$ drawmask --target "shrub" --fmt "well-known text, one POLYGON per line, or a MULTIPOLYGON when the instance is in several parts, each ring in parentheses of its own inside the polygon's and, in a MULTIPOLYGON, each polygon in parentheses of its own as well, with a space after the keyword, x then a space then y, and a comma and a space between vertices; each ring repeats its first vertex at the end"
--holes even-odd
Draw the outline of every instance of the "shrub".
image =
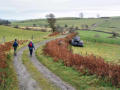
MULTIPOLYGON (((7 76, 8 76, 6 71, 3 70, 9 67, 8 66, 7 59, 10 59, 10 55, 5 52, 8 52, 11 48, 12 50, 13 41, 10 42, 7 42, 3 44, 0 44, 0 69, 4 71, 1 71, 0 74, 0 84, 3 83, 1 84, 5 85, 5 78, 7 78, 7 76)), ((18 42, 20 46, 22 44, 27 41, 25 40, 26 41, 22 40, 19 40, 18 42)))
POLYGON ((71 67, 73 67, 84 74, 88 74, 89 72, 89 75, 93 75, 94 74, 98 76, 99 77, 104 78, 108 78, 108 80, 112 82, 113 85, 119 86, 120 82, 120 67, 119 65, 109 64, 105 62, 103 58, 94 56, 93 54, 86 56, 82 56, 78 54, 73 54, 71 50, 68 49, 69 43, 69 42, 72 38, 73 37, 77 34, 75 33, 73 33, 64 38, 51 41, 52 42, 48 42, 43 50, 45 54, 50 56, 54 58, 54 62, 55 61, 63 60, 64 64, 65 65, 71 67), (87 69, 87 73, 86 71, 87 69))

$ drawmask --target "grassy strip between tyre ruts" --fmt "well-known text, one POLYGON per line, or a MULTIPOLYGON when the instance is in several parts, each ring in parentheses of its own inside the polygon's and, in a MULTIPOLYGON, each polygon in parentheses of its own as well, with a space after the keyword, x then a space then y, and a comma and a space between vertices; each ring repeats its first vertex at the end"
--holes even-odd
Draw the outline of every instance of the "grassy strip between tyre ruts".
POLYGON ((37 69, 32 63, 29 58, 28 52, 26 49, 23 53, 22 57, 23 63, 26 67, 28 71, 29 73, 30 71, 30 73, 32 77, 32 78, 36 80, 39 86, 42 90, 60 90, 58 87, 53 84, 43 76, 44 75, 37 70, 37 69))
POLYGON ((43 46, 42 46, 36 51, 36 55, 39 61, 43 64, 53 72, 57 75, 63 80, 69 83, 78 90, 120 90, 116 88, 111 85, 111 83, 107 83, 103 80, 99 79, 94 75, 88 76, 90 75, 84 75, 77 71, 71 67, 69 67, 63 66, 65 65, 61 62, 63 61, 61 60, 58 62, 54 62, 52 58, 48 56, 43 55, 43 50, 42 52, 43 46))

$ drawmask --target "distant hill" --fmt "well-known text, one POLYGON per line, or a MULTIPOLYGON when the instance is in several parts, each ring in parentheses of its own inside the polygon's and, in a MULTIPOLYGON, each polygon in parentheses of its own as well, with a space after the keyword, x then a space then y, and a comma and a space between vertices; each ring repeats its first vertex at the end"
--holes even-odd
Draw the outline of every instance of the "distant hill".
MULTIPOLYGON (((102 20, 103 19, 90 18, 86 18, 82 19, 73 17, 65 17, 61 18, 57 18, 57 25, 64 26, 66 23, 68 26, 72 26, 77 27, 75 26, 80 27, 81 27, 82 24, 86 24, 90 26, 93 24, 94 24, 102 20)), ((35 24, 39 26, 46 26, 44 25, 48 24, 46 19, 33 19, 29 20, 26 20, 22 21, 12 22, 12 25, 26 26, 33 26, 33 24, 35 24)))
POLYGON ((116 32, 120 33, 120 17, 112 17, 112 18, 105 20, 96 27, 95 29, 98 30, 110 32, 116 32))
MULTIPOLYGON (((111 32, 116 32, 120 33, 120 16, 117 17, 101 18, 86 18, 82 19, 74 17, 67 17, 57 18, 57 22, 56 25, 59 25, 64 27, 66 23, 68 27, 72 27, 70 26, 76 27, 80 27, 78 28, 82 29, 82 25, 88 25, 90 27, 94 27, 90 29, 97 30, 111 32)), ((35 25, 42 27, 40 26, 44 26, 48 24, 46 19, 30 19, 32 20, 28 20, 18 21, 12 22, 13 27, 14 25, 25 26, 33 26, 33 24, 37 24, 35 25)))

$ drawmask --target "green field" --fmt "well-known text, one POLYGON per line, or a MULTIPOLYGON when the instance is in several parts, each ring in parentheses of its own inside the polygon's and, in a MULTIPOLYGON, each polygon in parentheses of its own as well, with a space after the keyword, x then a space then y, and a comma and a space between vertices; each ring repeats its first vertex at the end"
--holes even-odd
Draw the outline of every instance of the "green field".
MULTIPOLYGON (((80 28, 81 28, 82 23, 83 24, 87 24, 88 26, 92 26, 91 25, 96 23, 101 22, 104 20, 102 19, 86 19, 88 18, 84 19, 74 19, 76 18, 70 19, 71 18, 67 19, 63 18, 65 19, 57 19, 56 25, 65 26, 66 23, 68 26, 72 26, 76 27, 76 26, 80 28)), ((28 20, 24 21, 12 22, 13 27, 14 26, 16 25, 23 26, 33 26, 33 24, 35 24, 39 26, 43 26, 47 24, 47 20, 43 19, 38 19, 34 20, 28 20)))
POLYGON ((34 19, 36 20, 32 20, 20 21, 12 22, 13 27, 14 26, 16 25, 23 26, 33 26, 33 24, 35 24, 41 26, 45 26, 43 25, 47 24, 46 20, 42 19, 34 19))
POLYGON ((120 18, 119 17, 117 18, 113 18, 106 20, 105 20, 101 23, 99 23, 97 27, 94 29, 97 30, 109 32, 115 32, 120 33, 120 18))
POLYGON ((112 34, 108 34, 100 32, 90 31, 78 31, 77 30, 78 34, 82 40, 94 42, 104 43, 115 44, 120 44, 120 43, 119 40, 120 42, 120 37, 114 38, 109 38, 113 35, 112 34))
POLYGON ((103 43, 98 43, 88 42, 84 42, 85 46, 83 48, 77 47, 72 47, 75 54, 76 53, 83 55, 83 56, 86 55, 94 54, 95 56, 99 57, 99 56, 105 59, 105 61, 113 63, 120 64, 120 46, 118 45, 109 44, 103 43))
POLYGON ((50 32, 46 32, 34 31, 30 31, 19 29, 17 29, 9 27, 4 26, 0 26, 0 40, 1 44, 5 39, 5 43, 7 41, 11 41, 15 39, 16 38, 20 40, 29 40, 34 39, 32 40, 37 40, 43 37, 48 35, 49 33, 50 32))
POLYGON ((120 38, 108 38, 112 35, 111 34, 101 33, 102 32, 87 31, 78 31, 78 35, 80 36, 81 40, 85 41, 84 42, 84 46, 85 45, 83 48, 77 47, 73 47, 74 54, 75 53, 81 54, 83 55, 90 54, 94 54, 94 55, 103 57, 106 61, 110 61, 118 64, 120 63, 120 54, 119 56, 120 50, 119 52, 120 46, 119 47, 120 43, 120 38), (97 38, 96 36, 97 34, 97 38))
MULTIPOLYGON (((98 18, 100 19, 90 18, 86 18, 82 19, 76 18, 65 18, 57 19, 57 21, 56 25, 65 26, 66 23, 69 27, 72 26, 76 27, 76 26, 80 28, 81 29, 82 29, 81 25, 87 24, 90 28, 92 30, 96 30, 108 32, 115 32, 120 33, 120 24, 119 26, 120 21, 120 17, 112 17, 108 19, 98 18), (95 24, 95 26, 91 26, 94 24, 95 24)), ((19 21, 13 22, 12 23, 13 26, 17 25, 22 26, 33 26, 33 24, 35 24, 39 26, 43 26, 47 25, 47 21, 44 19, 34 19, 32 20, 19 21)))

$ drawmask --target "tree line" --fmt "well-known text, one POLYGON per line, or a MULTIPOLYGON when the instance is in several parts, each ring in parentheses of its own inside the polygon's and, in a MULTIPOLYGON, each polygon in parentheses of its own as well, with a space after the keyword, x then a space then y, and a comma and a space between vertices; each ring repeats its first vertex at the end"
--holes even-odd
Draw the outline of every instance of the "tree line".
POLYGON ((0 19, 0 25, 10 25, 12 23, 10 21, 6 20, 0 19))

